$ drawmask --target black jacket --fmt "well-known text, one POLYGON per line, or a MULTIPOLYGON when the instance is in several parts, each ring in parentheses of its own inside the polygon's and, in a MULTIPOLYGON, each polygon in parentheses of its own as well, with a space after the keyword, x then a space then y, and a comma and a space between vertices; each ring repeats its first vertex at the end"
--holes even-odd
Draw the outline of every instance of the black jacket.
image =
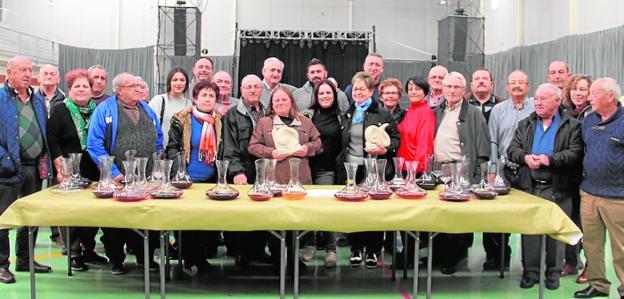
MULTIPOLYGON (((584 144, 583 146, 581 125, 578 121, 574 119, 561 109, 559 109, 561 120, 556 134, 553 154, 549 159, 549 166, 548 167, 552 174, 552 180, 553 192, 555 197, 570 196, 578 192, 579 185, 582 177, 582 167, 584 144)), ((507 152, 510 161, 520 165, 514 174, 508 173, 511 182, 514 187, 529 193, 533 193, 533 181, 530 170, 524 160, 524 156, 531 153, 538 115, 534 112, 519 123, 507 152)))
POLYGON ((228 172, 227 178, 230 182, 237 174, 245 174, 247 178, 247 182, 251 183, 255 181, 255 167, 254 163, 257 157, 250 155, 248 151, 249 142, 256 125, 248 114, 242 99, 235 108, 229 110, 222 119, 223 126, 222 133, 222 141, 219 148, 219 159, 229 161, 228 172))
MULTIPOLYGON (((387 159, 386 174, 386 180, 391 179, 394 175, 394 168, 392 158, 395 157, 400 145, 400 135, 398 131, 393 117, 389 111, 381 106, 378 102, 372 101, 371 105, 365 112, 363 127, 363 131, 369 126, 374 125, 379 126, 385 123, 390 125, 385 129, 391 140, 390 144, 387 148, 387 153, 382 156, 378 156, 378 159, 387 159)), ((343 184, 346 179, 346 171, 343 164, 346 160, 353 114, 356 106, 352 104, 348 111, 342 115, 341 128, 342 143, 343 147, 336 160, 337 166, 336 176, 339 184, 343 184)))

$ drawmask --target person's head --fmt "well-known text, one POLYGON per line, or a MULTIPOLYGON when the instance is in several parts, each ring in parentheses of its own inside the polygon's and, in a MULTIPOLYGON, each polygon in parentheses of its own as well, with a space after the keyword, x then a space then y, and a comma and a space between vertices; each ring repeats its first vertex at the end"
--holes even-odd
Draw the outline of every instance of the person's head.
POLYGON ((442 83, 448 72, 447 68, 441 65, 437 65, 430 69, 427 80, 431 90, 435 91, 437 93, 441 92, 443 83, 442 83))
POLYGON ((330 108, 335 111, 338 111, 337 92, 335 87, 329 79, 324 79, 314 86, 313 95, 314 102, 311 107, 312 108, 320 107, 326 109, 330 108))
POLYGON ((32 64, 31 60, 24 56, 15 56, 8 60, 6 73, 8 81, 11 87, 19 91, 25 91, 30 85, 31 80, 32 76, 32 64))
POLYGON ((140 99, 138 94, 135 90, 138 88, 138 84, 135 78, 135 76, 129 73, 120 73, 113 78, 113 87, 118 99, 123 102, 129 105, 135 105, 140 99))
POLYGON ((570 76, 570 72, 568 66, 564 61, 560 60, 555 60, 549 64, 547 72, 547 78, 548 82, 553 84, 557 86, 558 88, 563 89, 567 80, 570 76))
POLYGON ((406 83, 406 90, 408 98, 411 103, 417 103, 424 100, 424 98, 429 92, 430 87, 427 81, 421 77, 414 76, 408 79, 406 83))
POLYGON ((108 75, 106 69, 101 65, 93 65, 88 70, 88 74, 91 79, 93 83, 92 88, 93 95, 98 96, 105 92, 104 91, 108 82, 108 75))
POLYGON ((179 67, 175 67, 170 70, 167 76, 167 93, 173 95, 178 95, 182 94, 186 92, 189 86, 189 81, 188 76, 185 70, 179 67))
POLYGON ((75 103, 80 106, 84 106, 88 103, 92 96, 92 80, 89 78, 87 70, 83 69, 75 69, 70 71, 65 74, 65 79, 68 93, 68 97, 75 103))
POLYGON ((582 75, 576 75, 571 79, 564 90, 568 91, 567 93, 569 97, 569 103, 563 103, 569 105, 573 108, 583 106, 589 102, 590 87, 592 83, 592 79, 588 76, 582 75))
POLYGON ((196 82, 198 82, 202 80, 211 80, 212 76, 213 68, 213 61, 209 57, 203 56, 196 61, 196 62, 192 68, 192 71, 194 75, 195 81, 196 82))
POLYGON ((555 85, 551 83, 545 83, 540 85, 537 89, 535 93, 534 101, 535 105, 535 111, 538 116, 542 118, 550 118, 556 113, 560 106, 562 97, 562 91, 555 85))
POLYGON ((451 72, 447 74, 442 83, 442 88, 443 94, 447 101, 450 106, 454 106, 462 100, 466 90, 466 82, 465 78, 461 73, 455 72, 451 72))
POLYGON ((207 113, 212 113, 216 104, 216 100, 220 94, 220 89, 217 84, 207 80, 202 80, 196 83, 192 91, 192 95, 194 103, 199 111, 207 113))
POLYGON ((322 61, 316 58, 313 58, 308 64, 307 71, 306 75, 308 80, 313 86, 317 84, 323 80, 327 78, 328 74, 325 66, 322 61))
POLYGON ((373 79, 375 83, 379 82, 379 81, 384 69, 384 59, 380 54, 376 53, 369 53, 365 59, 363 66, 363 70, 370 75, 373 79))
POLYGON ((250 105, 256 105, 259 101, 262 95, 263 89, 260 78, 255 75, 251 74, 244 77, 241 82, 241 98, 245 101, 250 105))
POLYGON ((298 113, 297 108, 292 94, 287 88, 281 87, 277 87, 271 94, 269 113, 269 115, 276 115, 284 117, 296 118, 298 113))
POLYGON ((268 57, 264 62, 262 70, 263 79, 270 87, 274 87, 281 82, 284 65, 282 61, 275 57, 268 57))
POLYGON ((49 64, 44 64, 46 65, 41 66, 39 72, 39 78, 40 86, 50 87, 53 88, 57 88, 60 81, 60 77, 59 72, 57 67, 49 64))
POLYGON ((136 90, 139 95, 139 98, 143 100, 148 100, 149 98, 149 87, 148 87, 146 82, 139 76, 135 76, 136 81, 138 85, 137 90, 136 90))
POLYGON ((526 98, 530 88, 530 84, 527 75, 521 70, 516 70, 511 72, 508 77, 506 89, 510 97, 515 100, 522 101, 526 98))
POLYGON ((472 76, 471 85, 471 89, 473 93, 483 95, 491 95, 494 85, 493 77, 491 73, 488 69, 483 68, 479 68, 473 72, 472 76))
POLYGON ((400 99, 402 95, 402 84, 398 79, 394 78, 387 78, 380 83, 379 88, 381 100, 386 108, 389 110, 393 110, 398 106, 400 99))
POLYGON ((352 84, 352 98, 356 104, 361 104, 371 97, 374 93, 375 83, 374 79, 366 72, 361 71, 356 73, 353 77, 351 82, 352 84))
POLYGON ((232 79, 229 73, 228 73, 224 71, 219 71, 213 75, 213 82, 216 83, 219 88, 220 94, 220 96, 230 96, 232 92, 232 79))
POLYGON ((592 107, 592 110, 600 115, 605 115, 617 108, 617 102, 621 95, 621 89, 616 80, 608 77, 603 77, 605 78, 600 78, 593 82, 590 89, 589 101, 592 107))

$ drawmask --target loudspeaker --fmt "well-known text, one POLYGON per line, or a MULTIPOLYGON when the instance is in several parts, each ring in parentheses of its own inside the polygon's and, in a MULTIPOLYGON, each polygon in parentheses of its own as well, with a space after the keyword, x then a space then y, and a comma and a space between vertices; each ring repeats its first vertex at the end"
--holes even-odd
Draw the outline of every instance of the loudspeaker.
POLYGON ((187 12, 186 8, 175 8, 174 11, 174 56, 186 56, 187 42, 186 30, 187 24, 187 12))
POLYGON ((461 17, 457 17, 452 19, 451 25, 452 35, 453 35, 452 42, 452 57, 453 61, 464 61, 466 58, 467 31, 468 19, 461 17))

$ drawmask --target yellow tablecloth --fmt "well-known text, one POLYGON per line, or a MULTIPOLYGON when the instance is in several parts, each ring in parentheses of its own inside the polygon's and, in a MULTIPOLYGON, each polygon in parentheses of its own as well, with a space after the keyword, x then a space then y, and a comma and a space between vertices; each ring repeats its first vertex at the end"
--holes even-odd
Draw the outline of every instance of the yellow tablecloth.
POLYGON ((467 202, 449 202, 438 200, 436 191, 430 191, 426 199, 414 200, 399 199, 395 194, 390 200, 375 201, 370 199, 363 202, 342 202, 335 199, 332 194, 342 187, 336 186, 305 186, 309 193, 304 200, 290 201, 280 198, 273 198, 266 202, 253 202, 246 196, 249 186, 238 186, 241 195, 238 199, 230 201, 215 201, 207 199, 204 193, 213 184, 195 184, 191 189, 185 190, 182 198, 177 200, 149 200, 133 203, 118 202, 111 199, 96 199, 89 190, 76 193, 64 194, 54 193, 47 189, 17 200, 0 217, 0 226, 6 227, 23 226, 84 226, 117 227, 157 230, 234 230, 238 231, 257 230, 318 230, 347 232, 397 230, 424 231, 453 233, 472 232, 502 232, 532 234, 546 234, 564 242, 574 244, 582 237, 581 232, 556 204, 514 189, 509 195, 498 197, 494 200, 471 200, 467 202))

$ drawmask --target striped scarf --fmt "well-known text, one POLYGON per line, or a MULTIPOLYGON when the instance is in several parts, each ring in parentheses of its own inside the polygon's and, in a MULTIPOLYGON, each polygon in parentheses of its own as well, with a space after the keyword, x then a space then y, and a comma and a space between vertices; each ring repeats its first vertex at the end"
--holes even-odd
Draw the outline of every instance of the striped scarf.
POLYGON ((204 163, 208 164, 212 164, 216 160, 217 146, 216 141, 216 137, 214 125, 215 121, 214 116, 214 110, 212 113, 208 113, 200 111, 196 106, 193 106, 192 113, 195 118, 202 123, 202 132, 201 132, 199 149, 198 160, 204 163))

